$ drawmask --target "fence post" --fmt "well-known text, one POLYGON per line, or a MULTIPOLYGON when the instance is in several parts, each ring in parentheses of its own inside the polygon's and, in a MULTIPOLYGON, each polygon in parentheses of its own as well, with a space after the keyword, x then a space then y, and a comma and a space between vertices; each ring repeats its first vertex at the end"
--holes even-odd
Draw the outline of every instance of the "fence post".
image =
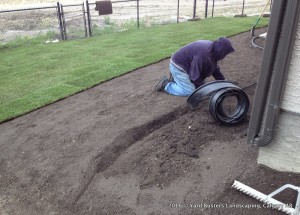
POLYGON ((205 9, 205 18, 207 18, 208 6, 208 0, 206 0, 205 9))
POLYGON ((214 12, 215 0, 213 0, 212 13, 212 18, 214 16, 214 12))
POLYGON ((64 34, 64 30, 62 20, 61 14, 62 15, 61 13, 60 4, 61 3, 57 2, 57 9, 58 13, 57 11, 58 15, 58 18, 59 24, 61 35, 62 40, 65 40, 64 34))
POLYGON ((139 0, 137 0, 137 25, 138 29, 140 25, 139 22, 139 0))
POLYGON ((83 1, 82 5, 83 15, 84 25, 85 33, 85 37, 89 36, 88 35, 87 30, 86 18, 86 15, 84 3, 83 1))
POLYGON ((86 0, 87 17, 88 25, 89 36, 92 37, 91 22, 90 10, 88 0, 86 0))
POLYGON ((243 0, 242 11, 242 17, 244 14, 244 10, 245 0, 243 0))
POLYGON ((177 23, 179 23, 179 10, 180 4, 180 0, 178 0, 177 9, 177 23))
POLYGON ((193 17, 195 20, 196 14, 196 4, 197 0, 194 0, 193 13, 193 17))
POLYGON ((64 13, 62 4, 60 4, 60 8, 62 21, 63 29, 64 36, 64 40, 67 40, 67 38, 66 25, 65 20, 64 13))

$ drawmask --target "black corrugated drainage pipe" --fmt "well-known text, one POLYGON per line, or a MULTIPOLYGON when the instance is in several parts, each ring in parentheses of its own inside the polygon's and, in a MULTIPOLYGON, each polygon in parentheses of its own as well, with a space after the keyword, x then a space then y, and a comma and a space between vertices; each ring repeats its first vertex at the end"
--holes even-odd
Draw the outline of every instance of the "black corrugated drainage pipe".
POLYGON ((239 87, 232 82, 223 80, 217 80, 215 81, 209 82, 203 85, 198 88, 188 97, 187 102, 188 106, 193 110, 204 100, 210 99, 209 102, 209 108, 211 116, 217 121, 224 125, 236 125, 242 121, 243 121, 246 115, 249 108, 249 100, 247 94, 239 87), (233 111, 228 112, 224 109, 224 105, 226 99, 231 97, 236 98, 237 104, 233 111))
POLYGON ((289 68, 289 65, 294 43, 294 40, 299 20, 300 6, 300 0, 278 0, 273 2, 270 21, 268 29, 266 43, 263 55, 262 64, 257 86, 249 127, 247 138, 247 142, 259 147, 268 145, 272 141, 276 128, 284 89, 289 68))

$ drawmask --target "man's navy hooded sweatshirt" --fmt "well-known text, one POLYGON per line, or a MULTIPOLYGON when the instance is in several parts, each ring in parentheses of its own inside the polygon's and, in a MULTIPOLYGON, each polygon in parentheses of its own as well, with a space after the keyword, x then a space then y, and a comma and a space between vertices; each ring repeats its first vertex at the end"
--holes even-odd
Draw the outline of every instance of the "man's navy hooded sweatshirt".
POLYGON ((217 80, 223 80, 225 79, 219 68, 217 64, 218 61, 224 59, 226 55, 235 51, 231 44, 230 40, 224 37, 220 37, 218 40, 214 41, 204 40, 200 40, 189 44, 183 47, 172 55, 171 61, 176 67, 185 72, 189 75, 190 80, 194 83, 196 88, 204 84, 204 79, 211 75, 217 80))

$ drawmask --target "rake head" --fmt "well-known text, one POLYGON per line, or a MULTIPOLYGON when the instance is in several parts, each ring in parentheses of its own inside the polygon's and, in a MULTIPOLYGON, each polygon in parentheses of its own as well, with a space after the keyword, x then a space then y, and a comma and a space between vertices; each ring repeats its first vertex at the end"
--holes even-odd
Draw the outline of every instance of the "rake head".
POLYGON ((266 195, 242 183, 235 180, 232 186, 232 187, 262 202, 268 206, 268 208, 271 208, 279 210, 286 213, 286 214, 293 215, 300 215, 300 187, 292 186, 294 185, 287 184, 281 187, 270 194, 266 195), (293 189, 297 191, 298 191, 298 197, 296 202, 296 206, 297 207, 293 208, 287 204, 280 202, 272 197, 281 192, 287 188, 293 189))

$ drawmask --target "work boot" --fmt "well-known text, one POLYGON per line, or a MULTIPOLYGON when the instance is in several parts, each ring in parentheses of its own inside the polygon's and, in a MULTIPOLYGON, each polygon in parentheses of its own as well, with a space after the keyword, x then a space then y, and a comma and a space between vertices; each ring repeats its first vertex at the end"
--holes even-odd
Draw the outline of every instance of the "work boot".
POLYGON ((158 83, 155 88, 155 91, 163 91, 166 85, 170 82, 168 78, 167 77, 163 77, 158 83))

